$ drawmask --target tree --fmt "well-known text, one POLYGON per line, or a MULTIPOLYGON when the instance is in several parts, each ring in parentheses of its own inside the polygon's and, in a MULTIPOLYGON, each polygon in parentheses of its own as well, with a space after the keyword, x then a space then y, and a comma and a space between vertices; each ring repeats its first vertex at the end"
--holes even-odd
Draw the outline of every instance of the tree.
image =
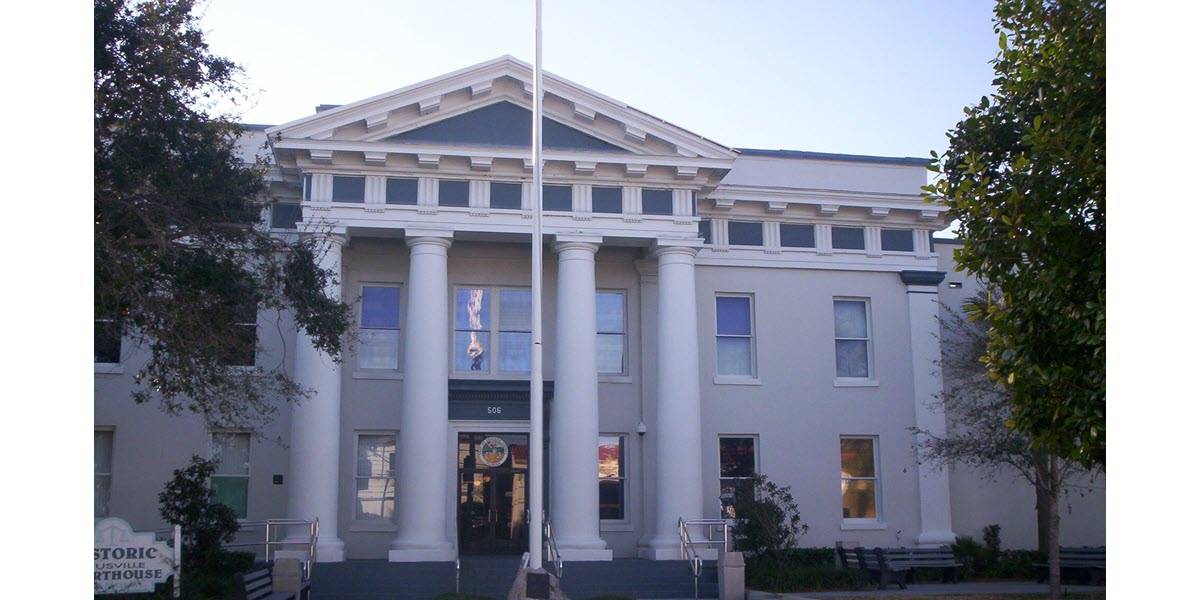
POLYGON ((307 393, 280 370, 257 370, 231 365, 230 357, 246 354, 247 330, 243 323, 261 311, 290 311, 317 348, 339 358, 350 319, 347 305, 322 293, 338 274, 320 269, 320 235, 288 241, 271 235, 261 222, 267 203, 263 160, 245 165, 234 144, 243 130, 226 115, 213 113, 211 106, 219 100, 237 103, 240 93, 237 64, 210 52, 193 11, 193 0, 94 0, 94 308, 96 316, 114 319, 129 339, 148 351, 149 359, 136 375, 133 399, 140 404, 157 398, 168 413, 188 411, 202 415, 212 426, 252 426, 275 412, 274 399, 297 401, 307 393))
POLYGON ((735 548, 756 561, 763 561, 773 580, 773 587, 777 590, 784 590, 783 582, 789 571, 784 566, 787 561, 786 551, 796 546, 799 536, 807 533, 808 525, 802 522, 797 504, 789 486, 780 486, 761 474, 757 474, 735 496, 732 513, 734 517, 732 536, 735 548))
POLYGON ((943 467, 953 463, 977 468, 984 476, 994 480, 998 475, 1016 472, 1034 487, 1038 530, 1038 550, 1047 555, 1052 589, 1057 590, 1059 583, 1059 504, 1066 491, 1066 482, 1088 474, 1089 470, 1076 461, 1064 460, 1037 447, 1031 438, 1008 425, 1013 415, 1012 389, 994 380, 982 359, 988 350, 988 292, 981 292, 963 306, 966 313, 978 317, 969 319, 955 307, 945 306, 941 320, 942 357, 939 361, 945 387, 940 397, 928 400, 945 410, 948 432, 943 435, 912 427, 917 436, 916 449, 919 460, 943 467))
POLYGON ((992 376, 1011 390, 1011 424, 1049 454, 1088 465, 1105 465, 1105 2, 1101 0, 997 0, 994 27, 999 36, 1000 54, 993 60, 995 92, 965 110, 965 116, 949 134, 949 150, 930 164, 937 180, 925 188, 931 200, 946 203, 964 245, 954 254, 958 264, 993 285, 998 293, 984 308, 989 328, 984 360, 992 376))
POLYGON ((208 569, 215 563, 222 544, 232 541, 239 528, 236 515, 230 507, 216 502, 209 481, 217 467, 217 462, 192 456, 188 467, 174 470, 172 478, 159 494, 160 514, 165 522, 180 525, 183 536, 184 550, 183 554, 189 566, 208 569))

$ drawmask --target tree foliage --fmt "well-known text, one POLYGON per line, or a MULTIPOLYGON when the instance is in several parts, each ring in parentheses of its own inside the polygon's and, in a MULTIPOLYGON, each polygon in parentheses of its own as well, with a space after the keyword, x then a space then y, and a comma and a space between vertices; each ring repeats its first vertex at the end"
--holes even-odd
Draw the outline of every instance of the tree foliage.
POLYGON ((94 309, 97 317, 115 318, 127 336, 150 355, 135 376, 134 400, 141 403, 157 398, 168 412, 194 411, 214 425, 246 426, 272 415, 277 399, 296 401, 307 393, 279 369, 254 370, 230 365, 229 357, 244 351, 247 315, 290 311, 318 348, 337 358, 350 320, 347 305, 322 293, 337 275, 318 267, 322 248, 318 236, 289 241, 270 234, 261 221, 267 203, 264 160, 247 165, 238 152, 237 141, 242 128, 212 108, 217 101, 236 102, 240 96, 237 64, 210 52, 193 11, 193 0, 94 0, 94 309))
POLYGON ((1105 463, 1105 1, 998 0, 994 25, 1001 49, 993 63, 995 92, 965 110, 965 116, 949 134, 949 150, 931 164, 938 177, 927 189, 932 199, 947 204, 964 245, 954 254, 960 267, 979 275, 999 292, 982 310, 990 325, 984 359, 993 377, 1012 390, 1011 424, 1048 452, 1089 465, 1105 463))
POLYGON ((232 541, 239 528, 236 514, 229 506, 215 502, 209 480, 217 468, 217 462, 192 456, 188 467, 174 470, 172 478, 159 494, 160 513, 165 522, 180 525, 183 537, 185 559, 189 565, 203 567, 215 560, 221 549, 221 544, 232 541))
POLYGON ((808 526, 802 522, 797 504, 789 486, 780 486, 762 474, 756 474, 751 481, 752 486, 744 492, 736 495, 733 510, 734 517, 733 540, 736 548, 751 555, 778 558, 786 550, 795 546, 800 536, 807 532, 808 526))

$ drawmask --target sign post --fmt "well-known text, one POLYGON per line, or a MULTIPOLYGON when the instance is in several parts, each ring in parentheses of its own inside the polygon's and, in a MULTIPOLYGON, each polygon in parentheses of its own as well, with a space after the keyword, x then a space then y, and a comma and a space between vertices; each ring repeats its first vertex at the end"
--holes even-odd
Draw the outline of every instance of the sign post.
POLYGON ((135 532, 127 522, 118 518, 106 518, 96 524, 94 530, 94 594, 153 592, 156 584, 163 582, 170 576, 175 575, 173 595, 179 597, 180 528, 177 524, 174 529, 174 550, 164 542, 156 540, 153 532, 135 532))

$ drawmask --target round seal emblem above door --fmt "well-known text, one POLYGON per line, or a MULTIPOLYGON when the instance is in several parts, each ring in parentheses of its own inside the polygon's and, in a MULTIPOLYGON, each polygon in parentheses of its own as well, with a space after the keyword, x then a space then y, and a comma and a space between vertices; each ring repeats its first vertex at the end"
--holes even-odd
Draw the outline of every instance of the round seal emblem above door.
POLYGON ((509 449, 508 445, 502 438, 494 436, 489 436, 481 441, 477 447, 477 456, 478 462, 488 467, 498 467, 505 463, 509 456, 509 449))

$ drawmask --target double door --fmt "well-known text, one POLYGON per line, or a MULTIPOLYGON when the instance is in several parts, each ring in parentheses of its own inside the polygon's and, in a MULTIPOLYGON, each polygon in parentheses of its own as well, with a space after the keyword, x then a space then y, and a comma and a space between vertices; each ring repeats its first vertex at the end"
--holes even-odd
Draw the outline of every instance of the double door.
POLYGON ((464 554, 519 554, 528 549, 528 434, 470 432, 458 434, 458 531, 460 552, 464 554))

